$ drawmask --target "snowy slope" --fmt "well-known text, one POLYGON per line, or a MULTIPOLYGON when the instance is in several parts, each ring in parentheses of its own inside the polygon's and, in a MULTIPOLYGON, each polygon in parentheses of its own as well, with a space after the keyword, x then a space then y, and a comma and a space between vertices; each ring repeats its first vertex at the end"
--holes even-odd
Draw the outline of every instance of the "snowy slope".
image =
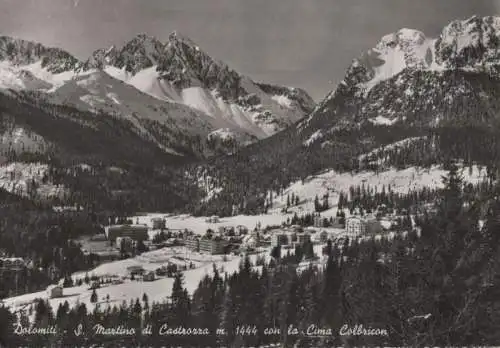
MULTIPOLYGON (((350 186, 362 186, 376 188, 381 191, 383 186, 387 187, 390 186, 392 191, 398 193, 406 193, 410 190, 414 190, 421 189, 425 187, 432 188, 437 188, 442 187, 442 177, 448 173, 439 166, 434 166, 429 169, 412 167, 402 170, 389 170, 378 173, 370 172, 361 172, 357 174, 345 173, 338 173, 332 170, 305 179, 303 184, 300 180, 292 184, 284 191, 282 196, 275 197, 274 204, 274 208, 271 212, 276 213, 286 206, 287 196, 293 193, 299 196, 301 203, 297 207, 293 207, 288 210, 292 212, 296 211, 302 213, 314 211, 314 200, 316 196, 321 197, 328 192, 329 196, 330 204, 333 208, 321 214, 325 216, 335 216, 336 212, 336 206, 340 193, 348 194, 350 186)), ((486 176, 486 169, 479 170, 478 166, 473 166, 470 174, 468 168, 464 168, 461 173, 465 181, 476 184, 484 180, 486 176)))
MULTIPOLYGON (((174 278, 161 278, 154 281, 148 282, 125 280, 123 284, 104 286, 96 291, 98 295, 100 308, 104 309, 108 306, 119 305, 124 301, 128 302, 133 299, 142 298, 143 294, 147 294, 150 302, 163 302, 171 294, 174 278), (105 299, 108 294, 110 298, 109 304, 105 299)), ((37 299, 48 299, 50 304, 54 311, 67 300, 71 307, 78 303, 85 303, 88 310, 93 310, 97 304, 89 302, 92 292, 87 285, 63 289, 63 298, 50 299, 47 290, 6 299, 2 302, 12 310, 16 311, 25 309, 37 299)), ((227 262, 207 256, 200 267, 190 270, 184 271, 184 285, 191 294, 198 286, 199 282, 204 276, 213 274, 213 264, 215 263, 220 272, 231 274, 237 271, 241 260, 240 256, 229 257, 227 262)), ((89 275, 103 276, 114 275, 119 277, 126 274, 126 267, 133 265, 140 265, 147 269, 155 269, 168 262, 169 256, 165 255, 162 262, 149 263, 148 260, 143 260, 139 258, 148 259, 153 254, 158 252, 147 252, 138 258, 108 263, 88 272, 89 275)), ((75 273, 74 278, 84 278, 85 273, 75 273)), ((159 252, 169 253, 169 249, 163 249, 159 252)), ((252 255, 251 260, 255 261, 257 255, 252 255)))
POLYGON ((38 61, 34 63, 26 65, 18 65, 8 61, 0 61, 0 88, 4 89, 25 90, 32 90, 51 91, 52 89, 62 85, 67 81, 72 79, 76 74, 72 71, 57 73, 53 73, 42 67, 42 62, 38 61))
MULTIPOLYGON (((195 109, 232 128, 241 132, 246 132, 259 138, 264 138, 273 134, 306 115, 302 112, 293 108, 293 104, 286 96, 278 95, 269 96, 263 92, 250 80, 246 80, 247 91, 251 91, 252 96, 258 96, 260 103, 255 105, 243 105, 238 101, 228 101, 221 97, 216 89, 211 90, 207 88, 196 86, 178 89, 165 79, 161 79, 156 66, 154 66, 139 72, 130 78, 124 78, 125 82, 143 92, 161 100, 181 103, 195 109), (286 117, 279 118, 275 115, 286 114, 286 117)), ((119 71, 120 75, 116 75, 123 78, 123 71, 119 71)), ((107 72, 113 70, 106 67, 107 72)))
POLYGON ((39 153, 44 153, 48 149, 49 145, 41 136, 24 128, 16 126, 6 127, 3 133, 0 133, 0 152, 4 152, 7 153, 11 151, 18 154, 22 152, 39 153))
POLYGON ((102 69, 112 76, 160 100, 182 103, 210 116, 215 120, 222 121, 229 125, 225 126, 261 138, 269 136, 302 118, 313 108, 314 102, 304 91, 292 88, 259 84, 229 68, 226 64, 211 57, 190 40, 177 33, 172 33, 164 44, 155 38, 142 34, 137 36, 120 48, 98 49, 83 65, 82 70, 97 68, 102 69))
MULTIPOLYGON (((137 133, 146 138, 155 141, 154 136, 140 123, 142 119, 157 121, 169 127, 172 132, 186 133, 191 136, 196 135, 206 136, 210 133, 219 129, 231 127, 238 136, 242 130, 223 120, 216 120, 203 113, 181 103, 162 101, 145 94, 100 70, 95 69, 84 71, 68 71, 55 74, 42 67, 41 61, 26 65, 15 65, 8 61, 2 61, 0 65, 0 89, 10 89, 18 91, 40 91, 46 93, 39 95, 50 103, 72 105, 79 109, 98 113, 103 112, 128 119, 136 128, 137 133)), ((179 155, 176 151, 157 142, 158 146, 167 152, 179 155)), ((177 139, 171 139, 172 144, 177 139)))

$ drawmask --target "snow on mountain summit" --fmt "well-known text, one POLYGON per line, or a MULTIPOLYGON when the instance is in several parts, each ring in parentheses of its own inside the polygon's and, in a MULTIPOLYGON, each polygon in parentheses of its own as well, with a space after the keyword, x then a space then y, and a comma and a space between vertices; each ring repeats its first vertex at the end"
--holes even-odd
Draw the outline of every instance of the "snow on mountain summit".
POLYGON ((421 31, 405 28, 393 33, 383 36, 374 48, 370 49, 354 60, 343 83, 348 84, 358 84, 361 91, 365 93, 369 92, 373 86, 381 82, 392 78, 406 69, 411 69, 423 71, 442 71, 455 68, 468 69, 475 69, 500 63, 500 17, 482 17, 474 16, 467 19, 454 21, 444 27, 438 38, 428 38, 421 31))
POLYGON ((83 70, 96 68, 102 69, 115 78, 119 79, 143 92, 163 101, 181 103, 200 111, 213 119, 224 123, 238 133, 245 133, 258 138, 265 138, 287 127, 305 116, 315 106, 312 98, 303 91, 293 92, 285 88, 265 88, 269 85, 259 84, 240 74, 221 61, 213 58, 190 39, 177 32, 172 32, 164 43, 153 37, 143 34, 139 34, 121 48, 112 47, 95 51, 89 60, 83 64, 83 70))
MULTIPOLYGON (((78 108, 93 112, 104 111, 127 119, 136 118, 158 121, 176 132, 181 130, 189 136, 206 136, 218 129, 229 129, 231 134, 237 135, 239 143, 246 144, 251 139, 265 138, 285 128, 303 117, 312 110, 314 103, 311 97, 303 91, 256 83, 249 78, 238 73, 221 61, 214 59, 188 38, 174 31, 165 42, 146 34, 138 34, 122 46, 117 45, 97 50, 85 61, 80 61, 67 52, 57 48, 49 48, 37 43, 4 36, 0 36, 0 89, 5 91, 30 92, 53 103, 69 103, 78 108), (94 81, 105 83, 102 87, 94 81)), ((212 137, 220 133, 214 132, 212 137)))
POLYGON ((364 66, 367 71, 367 79, 365 87, 368 90, 377 83, 396 75, 406 68, 426 69, 432 66, 433 60, 432 40, 427 39, 422 32, 405 28, 391 34, 384 36, 376 46, 365 54, 355 61, 355 66, 360 65, 364 66))
POLYGON ((498 99, 498 78, 500 71, 500 17, 482 17, 475 16, 465 19, 452 21, 442 29, 438 37, 430 38, 420 31, 406 28, 384 36, 371 48, 354 60, 347 70, 343 80, 315 109, 307 118, 297 124, 298 131, 306 141, 320 129, 325 136, 320 141, 325 142, 328 133, 340 128, 359 125, 365 122, 376 124, 394 125, 403 122, 406 126, 419 125, 434 127, 440 123, 465 119, 478 122, 490 122, 496 113, 491 110, 498 99))
POLYGON ((474 16, 465 20, 457 20, 452 22, 444 28, 440 36, 436 41, 437 61, 451 68, 463 68, 494 64, 498 64, 500 57, 500 17, 482 17, 474 16))
POLYGON ((28 65, 40 61, 43 68, 52 73, 57 74, 73 70, 81 63, 76 58, 67 52, 58 48, 46 47, 38 43, 5 36, 0 36, 0 61, 8 61, 17 66, 22 65, 28 65))

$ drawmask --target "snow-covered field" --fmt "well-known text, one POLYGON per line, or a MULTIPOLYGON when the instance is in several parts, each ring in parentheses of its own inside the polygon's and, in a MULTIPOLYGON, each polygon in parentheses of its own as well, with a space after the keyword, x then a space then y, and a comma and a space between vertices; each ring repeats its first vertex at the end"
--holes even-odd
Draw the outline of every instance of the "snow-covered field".
MULTIPOLYGON (((321 201, 324 194, 328 193, 330 209, 320 214, 325 217, 335 216, 337 212, 336 207, 340 193, 348 194, 351 186, 364 186, 381 191, 384 185, 387 190, 390 185, 392 191, 398 193, 407 193, 411 190, 418 190, 425 187, 432 188, 442 188, 442 177, 447 175, 447 171, 438 166, 433 166, 428 169, 413 167, 402 170, 391 169, 377 173, 369 171, 364 171, 356 174, 346 173, 340 173, 330 170, 318 175, 309 177, 302 181, 294 182, 285 189, 282 195, 273 194, 273 206, 266 215, 247 216, 241 215, 224 218, 218 223, 207 223, 205 217, 194 217, 187 215, 176 216, 167 218, 167 227, 171 229, 189 229, 198 234, 204 234, 208 228, 216 230, 221 226, 232 226, 243 225, 252 230, 259 222, 262 227, 280 225, 296 213, 299 215, 314 212, 314 200, 317 195, 321 201), (287 197, 293 194, 299 197, 300 203, 296 206, 291 206, 285 215, 281 210, 287 206, 287 197)), ((484 180, 486 175, 486 169, 473 166, 471 171, 467 168, 462 168, 461 173, 465 181, 476 184, 484 180)), ((210 179, 200 181, 200 187, 206 187, 210 198, 217 194, 221 189, 212 187, 208 184, 210 179)), ((139 223, 150 225, 152 217, 162 217, 166 214, 155 214, 148 216, 138 216, 139 223)), ((412 138, 407 141, 417 140, 412 138)))
MULTIPOLYGON (((184 271, 184 285, 191 294, 196 289, 200 281, 204 276, 213 274, 213 264, 215 263, 218 270, 231 274, 237 271, 241 260, 240 256, 226 256, 228 261, 224 261, 222 256, 214 256, 182 251, 178 247, 177 250, 166 248, 159 250, 145 253, 135 258, 103 264, 88 272, 89 276, 123 276, 127 274, 127 267, 140 265, 146 270, 153 270, 172 261, 172 257, 181 255, 191 257, 197 268, 184 271)), ((148 282, 126 279, 123 284, 104 285, 96 290, 101 308, 105 308, 108 303, 105 298, 109 295, 109 306, 119 305, 124 301, 128 302, 132 299, 141 298, 145 292, 151 301, 164 301, 171 294, 174 278, 160 278, 152 282, 148 282)), ((49 299, 49 303, 55 311, 59 305, 67 301, 71 307, 78 303, 84 303, 90 311, 96 305, 90 302, 92 290, 86 285, 63 289, 63 297, 51 299, 47 291, 42 291, 5 299, 3 303, 15 311, 24 309, 37 299, 49 299)), ((73 275, 73 279, 84 278, 86 272, 80 272, 73 275)), ((258 255, 251 255, 251 259, 254 263, 258 255)), ((268 255, 267 251, 262 255, 268 255)))
MULTIPOLYGON (((141 299, 143 294, 147 294, 150 302, 163 302, 171 295, 174 278, 158 278, 157 280, 149 282, 125 279, 122 284, 104 284, 96 292, 98 296, 98 302, 93 304, 90 300, 92 292, 89 285, 77 286, 63 289, 63 297, 51 299, 48 291, 42 291, 4 299, 2 303, 15 312, 26 309, 37 299, 47 299, 55 312, 59 305, 67 301, 70 307, 82 302, 92 311, 97 304, 104 310, 107 306, 120 305, 124 300, 128 304, 130 300, 141 299), (109 294, 109 301, 106 299, 109 294)), ((98 276, 114 278, 127 276, 127 267, 134 266, 141 266, 146 270, 153 270, 170 261, 175 256, 189 257, 195 264, 197 268, 184 271, 184 285, 191 295, 198 286, 200 280, 207 275, 213 275, 213 265, 215 264, 220 273, 230 275, 238 270, 242 257, 229 255, 224 256, 220 255, 215 256, 190 252, 181 248, 167 248, 145 253, 135 258, 113 262, 101 265, 89 272, 81 272, 73 274, 73 279, 83 279, 86 273, 90 276, 98 276)), ((249 256, 254 266, 258 257, 264 257, 266 262, 270 262, 270 248, 264 248, 259 252, 249 256)), ((313 246, 316 255, 320 257, 319 262, 326 261, 322 257, 322 249, 324 245, 317 244, 313 246)), ((294 249, 281 250, 283 256, 289 251, 293 255, 294 249)), ((302 262, 300 268, 305 269, 310 263, 302 262)))
MULTIPOLYGON (((240 215, 231 217, 221 218, 219 222, 215 223, 206 222, 207 217, 195 217, 188 215, 170 216, 166 218, 166 227, 172 230, 182 230, 187 229, 194 232, 195 234, 202 235, 206 233, 207 229, 211 229, 216 231, 221 227, 236 227, 241 224, 251 230, 253 230, 259 222, 262 228, 269 226, 281 225, 290 216, 276 212, 271 214, 249 216, 251 215, 240 215)), ((141 224, 152 226, 152 219, 156 217, 165 217, 165 214, 157 213, 143 216, 130 217, 134 223, 137 221, 141 224)))
MULTIPOLYGON (((90 271, 88 275, 105 276, 117 275, 122 277, 128 275, 127 268, 133 266, 140 266, 147 271, 153 271, 162 266, 166 266, 170 263, 181 265, 188 265, 191 261, 197 267, 201 267, 205 265, 223 261, 223 256, 219 255, 211 255, 193 252, 184 247, 173 247, 171 248, 165 248, 144 253, 133 258, 103 264, 90 271)), ((85 272, 81 273, 75 273, 73 277, 85 277, 85 272)), ((232 258, 229 255, 225 258, 232 258)))

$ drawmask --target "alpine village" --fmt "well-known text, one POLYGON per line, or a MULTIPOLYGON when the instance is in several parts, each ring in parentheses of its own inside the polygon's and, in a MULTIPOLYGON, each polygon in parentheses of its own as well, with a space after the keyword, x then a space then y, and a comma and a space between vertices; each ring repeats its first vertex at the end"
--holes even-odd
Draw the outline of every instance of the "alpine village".
POLYGON ((141 33, 120 47, 98 49, 86 60, 80 60, 62 49, 0 35, 0 347, 259 347, 458 346, 500 345, 500 17, 473 17, 450 22, 437 37, 429 38, 419 30, 403 29, 385 36, 368 51, 354 57, 341 82, 318 104, 303 89, 257 82, 208 55, 202 48, 176 31, 163 41, 141 33))

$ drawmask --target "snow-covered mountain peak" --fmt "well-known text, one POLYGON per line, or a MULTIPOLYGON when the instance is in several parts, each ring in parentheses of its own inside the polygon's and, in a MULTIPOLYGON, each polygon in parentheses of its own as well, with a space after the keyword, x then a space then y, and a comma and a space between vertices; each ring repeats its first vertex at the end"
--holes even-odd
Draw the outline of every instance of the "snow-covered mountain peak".
POLYGON ((482 69, 500 64, 500 17, 485 17, 473 16, 467 19, 456 20, 444 27, 438 38, 429 38, 421 31, 405 28, 393 33, 383 36, 374 48, 370 49, 354 60, 348 70, 345 78, 339 88, 354 87, 361 93, 367 94, 376 84, 386 81, 408 69, 423 71, 443 71, 456 68, 468 70, 482 69))
POLYGON ((113 45, 106 49, 99 49, 94 52, 84 65, 84 70, 95 68, 102 69, 109 65, 125 71, 134 75, 141 70, 146 69, 159 64, 164 53, 164 45, 157 39, 144 33, 140 33, 126 43, 120 49, 113 45))
POLYGON ((379 51, 386 51, 390 49, 398 48, 402 50, 407 50, 416 47, 420 46, 426 42, 426 36, 421 31, 405 28, 403 28, 396 32, 383 36, 379 43, 376 45, 375 49, 379 51))
POLYGON ((444 28, 436 43, 437 58, 438 62, 443 64, 450 68, 472 68, 485 65, 498 64, 500 60, 500 17, 495 17, 491 16, 483 17, 474 16, 464 20, 457 20, 452 22, 444 28))
POLYGON ((39 43, 24 40, 6 36, 0 36, 0 61, 7 61, 16 66, 22 66, 40 62, 43 68, 52 73, 57 74, 73 70, 81 64, 76 58, 67 52, 58 48, 46 47, 39 43))
POLYGON ((367 93, 377 84, 382 81, 389 79, 406 69, 427 69, 434 66, 434 44, 435 40, 429 39, 421 31, 404 28, 396 32, 383 36, 374 48, 370 49, 358 58, 354 60, 348 70, 344 81, 344 85, 351 86, 357 86, 361 92, 367 93))
POLYGON ((248 77, 240 74, 222 62, 213 58, 190 39, 174 31, 164 43, 153 36, 141 33, 122 45, 98 49, 83 63, 62 50, 48 48, 36 43, 4 37, 0 37, 0 88, 21 91, 47 92, 48 100, 63 104, 70 101, 77 108, 94 111, 101 110, 126 117, 136 114, 145 119, 156 121, 171 120, 192 125, 178 126, 192 134, 206 134, 217 129, 229 129, 243 139, 264 138, 285 128, 303 117, 313 109, 314 103, 308 94, 301 90, 256 83, 248 77), (168 110, 169 115, 162 114, 168 110))
MULTIPOLYGON (((310 115, 307 119, 300 123, 298 129, 306 136, 310 136, 320 129, 327 127, 328 130, 360 124, 365 121, 387 125, 399 122, 422 124, 433 126, 460 117, 456 115, 466 109, 464 105, 484 105, 486 110, 489 103, 484 100, 498 100, 494 95, 500 70, 500 17, 473 17, 454 21, 445 26, 437 38, 429 38, 419 31, 405 28, 385 36, 372 48, 353 61, 347 71, 344 79, 310 115)), ((472 117, 479 118, 477 111, 460 116, 465 118, 472 117)))

